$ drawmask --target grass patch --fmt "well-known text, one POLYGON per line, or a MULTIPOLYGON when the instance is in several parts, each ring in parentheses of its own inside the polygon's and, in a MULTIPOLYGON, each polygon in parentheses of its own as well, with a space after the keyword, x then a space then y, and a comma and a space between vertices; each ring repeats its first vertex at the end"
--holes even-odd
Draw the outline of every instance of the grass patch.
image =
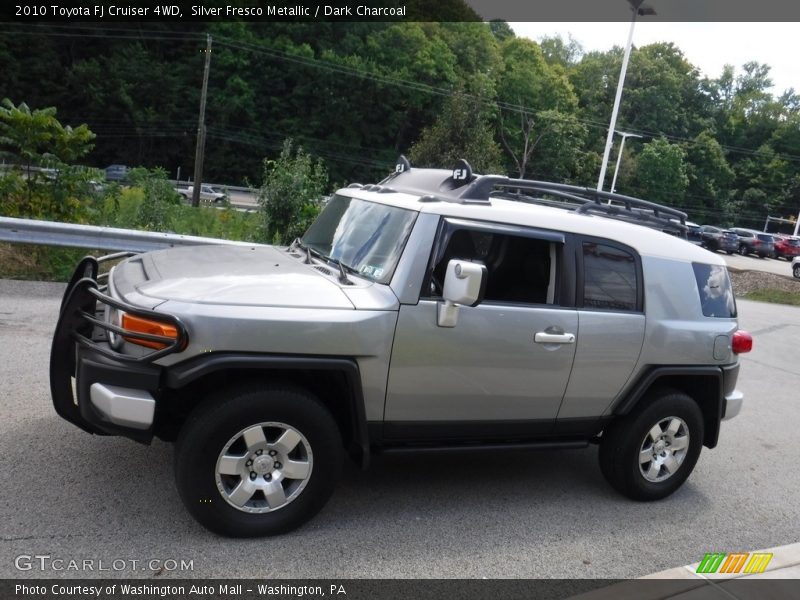
POLYGON ((800 306, 800 293, 787 291, 773 288, 761 288, 747 293, 747 294, 741 297, 744 299, 780 304, 800 306))
POLYGON ((83 249, 20 244, 0 244, 0 278, 42 281, 68 281, 80 259, 88 254, 101 255, 105 252, 91 251, 83 249))

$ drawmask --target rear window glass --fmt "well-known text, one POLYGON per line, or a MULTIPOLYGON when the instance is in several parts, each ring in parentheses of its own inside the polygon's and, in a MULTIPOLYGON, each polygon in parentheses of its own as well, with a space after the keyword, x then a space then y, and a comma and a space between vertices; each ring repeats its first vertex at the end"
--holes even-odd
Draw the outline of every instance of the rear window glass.
POLYGON ((597 243, 583 242, 584 288, 583 307, 607 310, 637 311, 638 287, 636 261, 632 254, 616 247, 597 243))
POLYGON ((723 266, 698 263, 692 263, 695 275, 703 313, 705 317, 732 318, 737 316, 735 301, 731 284, 727 269, 723 266))

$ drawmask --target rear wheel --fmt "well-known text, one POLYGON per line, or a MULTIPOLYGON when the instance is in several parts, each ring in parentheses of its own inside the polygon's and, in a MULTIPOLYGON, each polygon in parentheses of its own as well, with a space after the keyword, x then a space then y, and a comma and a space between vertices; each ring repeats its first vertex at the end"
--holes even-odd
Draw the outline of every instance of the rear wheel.
POLYGON ((703 423, 702 414, 696 402, 684 393, 672 390, 660 390, 645 397, 632 413, 615 421, 603 432, 599 455, 601 470, 607 480, 616 490, 630 498, 643 501, 658 500, 671 494, 681 486, 691 473, 699 457, 703 442, 703 423))
POLYGON ((187 509, 202 525, 219 534, 240 537, 250 537, 280 534, 296 528, 311 518, 322 508, 334 489, 342 463, 342 442, 335 420, 317 398, 302 389, 285 386, 268 386, 228 390, 218 393, 196 409, 182 429, 177 443, 175 459, 176 480, 180 495, 187 509))
POLYGON ((793 276, 796 278, 800 279, 800 264, 796 264, 793 268, 793 276))

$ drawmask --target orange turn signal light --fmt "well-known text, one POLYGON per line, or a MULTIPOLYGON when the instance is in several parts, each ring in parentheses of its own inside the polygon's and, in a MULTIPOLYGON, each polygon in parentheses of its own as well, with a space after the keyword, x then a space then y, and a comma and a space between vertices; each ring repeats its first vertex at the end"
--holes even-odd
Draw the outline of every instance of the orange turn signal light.
MULTIPOLYGON (((129 332, 136 332, 153 335, 161 336, 177 340, 179 338, 177 328, 173 325, 129 314, 122 312, 121 327, 129 332)), ((139 338, 128 335, 123 335, 124 339, 131 343, 159 350, 167 347, 169 344, 164 342, 139 338)))

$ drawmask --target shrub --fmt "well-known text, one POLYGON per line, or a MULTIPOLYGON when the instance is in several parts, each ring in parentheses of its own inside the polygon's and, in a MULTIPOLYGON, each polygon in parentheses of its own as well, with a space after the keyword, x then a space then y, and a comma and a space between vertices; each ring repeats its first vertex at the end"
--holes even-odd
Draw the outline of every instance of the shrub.
POLYGON ((264 182, 258 193, 258 197, 263 221, 263 240, 268 243, 287 244, 304 233, 316 217, 321 209, 321 199, 325 193, 328 181, 327 171, 321 161, 316 161, 300 147, 293 149, 292 140, 285 140, 278 160, 264 160, 264 182))

